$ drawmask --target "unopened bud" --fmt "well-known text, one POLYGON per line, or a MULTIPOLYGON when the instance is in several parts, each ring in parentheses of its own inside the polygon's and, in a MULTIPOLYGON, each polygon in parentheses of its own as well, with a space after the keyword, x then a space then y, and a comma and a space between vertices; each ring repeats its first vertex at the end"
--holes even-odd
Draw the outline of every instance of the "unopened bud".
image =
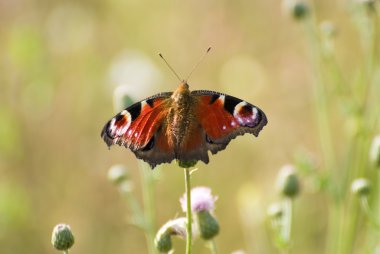
POLYGON ((289 197, 291 198, 296 196, 299 192, 300 187, 299 186, 299 181, 295 169, 292 165, 284 165, 280 170, 278 177, 277 185, 279 189, 279 190, 284 196, 289 197))
POLYGON ((182 161, 178 160, 177 162, 178 162, 179 167, 184 168, 190 168, 196 165, 197 163, 197 161, 196 160, 192 161, 182 161))
POLYGON ((307 3, 300 0, 282 0, 284 1, 283 3, 285 11, 289 13, 295 20, 301 20, 305 18, 309 15, 310 10, 308 5, 307 3))
POLYGON ((165 234, 157 235, 154 241, 154 243, 156 247, 159 252, 166 253, 172 250, 172 244, 171 235, 168 233, 163 233, 165 234))
POLYGON ((108 174, 108 179, 113 183, 117 185, 119 185, 124 182, 129 178, 129 175, 127 167, 123 165, 119 164, 115 165, 114 165, 109 169, 108 174))
POLYGON ((369 194, 370 190, 370 185, 367 179, 361 178, 359 178, 355 180, 352 182, 351 188, 351 191, 355 194, 359 196, 365 196, 369 194))
POLYGON ((206 210, 201 211, 196 213, 201 239, 209 240, 213 238, 218 234, 220 229, 218 221, 206 210))
POLYGON ((67 250, 73 246, 74 242, 74 237, 71 231, 71 229, 69 225, 63 224, 59 224, 54 227, 51 241, 53 246, 58 250, 64 251, 67 250))
POLYGON ((115 112, 119 112, 126 108, 130 106, 134 103, 133 99, 129 96, 128 90, 128 86, 124 85, 119 85, 121 86, 116 87, 114 91, 114 98, 113 96, 114 108, 115 112))
POLYGON ((273 203, 275 204, 271 204, 268 208, 267 213, 269 217, 276 220, 281 218, 283 215, 284 214, 283 207, 280 203, 273 203))
POLYGON ((183 217, 172 220, 171 220, 164 224, 159 230, 155 238, 154 243, 158 251, 163 252, 168 252, 172 249, 172 245, 171 236, 178 236, 181 238, 185 239, 186 237, 186 223, 187 219, 183 217))

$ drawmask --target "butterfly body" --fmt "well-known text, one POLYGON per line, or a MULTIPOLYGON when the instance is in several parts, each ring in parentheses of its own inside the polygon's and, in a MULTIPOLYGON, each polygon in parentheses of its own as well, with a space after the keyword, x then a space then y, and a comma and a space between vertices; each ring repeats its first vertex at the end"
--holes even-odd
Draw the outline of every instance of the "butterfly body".
POLYGON ((208 154, 209 149, 213 154, 224 149, 234 137, 248 133, 253 133, 256 137, 267 122, 265 114, 255 106, 237 98, 217 92, 202 90, 190 91, 187 83, 183 81, 173 93, 163 93, 152 96, 127 108, 108 121, 100 134, 109 147, 114 144, 122 145, 132 150, 138 158, 148 162, 152 168, 161 163, 168 163, 175 159, 182 161, 201 161, 208 163, 209 159, 208 154))

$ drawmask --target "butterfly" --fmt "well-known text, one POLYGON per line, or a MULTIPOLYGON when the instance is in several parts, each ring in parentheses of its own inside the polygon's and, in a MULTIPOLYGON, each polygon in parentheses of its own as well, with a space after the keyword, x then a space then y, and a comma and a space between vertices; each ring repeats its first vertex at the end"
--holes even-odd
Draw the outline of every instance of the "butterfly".
POLYGON ((214 91, 202 90, 190 91, 188 83, 184 80, 174 92, 166 92, 154 95, 130 106, 120 112, 107 122, 101 132, 101 137, 109 147, 115 144, 129 148, 137 158, 145 161, 153 168, 162 163, 169 163, 176 159, 180 161, 203 161, 206 165, 209 161, 208 150, 213 154, 225 149, 233 138, 248 133, 258 136, 263 127, 267 124, 267 117, 261 109, 247 102, 232 96, 214 91))

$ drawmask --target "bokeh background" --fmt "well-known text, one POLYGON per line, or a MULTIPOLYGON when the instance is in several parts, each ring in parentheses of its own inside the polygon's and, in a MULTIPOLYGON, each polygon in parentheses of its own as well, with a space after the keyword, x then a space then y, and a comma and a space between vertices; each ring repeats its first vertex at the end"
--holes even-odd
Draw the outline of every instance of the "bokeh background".
MULTIPOLYGON (((278 0, 256 1, 218 1, 88 0, 65 1, 29 0, 0 0, 0 253, 57 253, 50 244, 51 231, 55 224, 62 222, 70 224, 77 239, 71 253, 148 253, 143 232, 128 223, 130 209, 116 188, 107 179, 107 171, 113 164, 122 163, 128 167, 136 198, 141 202, 142 196, 138 162, 132 153, 124 148, 114 147, 109 151, 100 137, 101 128, 114 114, 114 90, 121 85, 135 102, 156 93, 175 90, 179 82, 158 56, 160 51, 181 77, 185 77, 210 45, 212 49, 188 82, 192 90, 205 89, 227 93, 255 104, 264 110, 270 120, 258 138, 248 135, 233 140, 227 149, 211 157, 208 166, 200 162, 192 180, 193 186, 209 186, 218 197, 215 213, 222 229, 216 240, 220 253, 229 253, 241 249, 251 253, 275 253, 275 249, 266 220, 266 211, 269 204, 277 200, 279 195, 275 187, 278 169, 284 164, 292 163, 296 153, 308 154, 318 164, 320 152, 312 94, 313 76, 303 27, 284 10, 282 2, 278 0)), ((293 253, 320 253, 326 243, 327 215, 326 196, 306 189, 295 203, 297 221, 294 228, 293 253)), ((330 20, 340 29, 336 42, 336 53, 345 73, 356 69, 356 60, 360 56, 358 35, 350 19, 346 1, 314 0, 317 21, 330 20)), ((178 201, 184 190, 183 171, 175 163, 159 167, 152 173, 157 175, 155 189, 157 228, 168 220, 183 215, 178 201)), ((196 253, 210 253, 199 239, 195 244, 196 253)), ((178 253, 183 253, 184 241, 174 240, 174 247, 178 253)), ((333 132, 339 133, 346 127, 336 122, 333 132)))

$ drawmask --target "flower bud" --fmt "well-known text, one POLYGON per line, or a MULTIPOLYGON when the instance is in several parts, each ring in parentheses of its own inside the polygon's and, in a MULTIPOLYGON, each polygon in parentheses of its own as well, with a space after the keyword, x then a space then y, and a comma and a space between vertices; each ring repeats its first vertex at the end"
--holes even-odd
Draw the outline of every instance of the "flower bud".
POLYGON ((69 225, 63 224, 59 224, 55 226, 53 230, 51 242, 54 247, 58 250, 62 251, 67 250, 73 246, 74 242, 74 237, 71 231, 71 229, 69 225))
POLYGON ((134 185, 132 181, 127 181, 123 182, 118 186, 120 191, 122 191, 120 192, 124 194, 131 193, 133 191, 134 187, 134 185))
POLYGON ((196 160, 192 161, 182 161, 178 160, 177 162, 178 162, 179 167, 184 168, 189 168, 194 167, 197 163, 197 161, 196 160))
MULTIPOLYGON (((217 199, 217 197, 212 195, 211 193, 211 189, 207 187, 193 187, 191 191, 191 212, 211 211, 215 209, 215 202, 217 199)), ((180 203, 183 211, 186 212, 187 210, 187 196, 185 192, 184 194, 180 199, 180 203)))
POLYGON ((304 2, 300 0, 284 0, 284 7, 285 11, 289 13, 295 20, 301 20, 305 18, 309 15, 310 9, 309 11, 309 6, 304 2))
POLYGON ((377 135, 373 140, 370 151, 370 161, 376 168, 380 169, 380 135, 377 135))
POLYGON ((353 193, 359 196, 366 196, 369 194, 370 190, 370 184, 367 179, 362 178, 358 178, 352 182, 351 189, 352 193, 353 193))
POLYGON ((109 169, 108 174, 108 179, 113 183, 117 185, 119 185, 124 182, 129 178, 129 174, 126 166, 119 164, 115 165, 114 165, 109 169))
POLYGON ((270 218, 273 219, 278 220, 276 219, 281 219, 284 213, 282 205, 279 203, 273 203, 275 204, 271 204, 268 208, 267 213, 270 218))
POLYGON ((187 219, 183 217, 172 220, 171 220, 164 224, 159 230, 155 238, 154 243, 157 249, 161 252, 168 252, 172 249, 172 245, 171 236, 175 235, 180 237, 184 239, 186 239, 186 223, 187 219))
POLYGON ((163 233, 165 234, 157 235, 154 241, 154 243, 158 251, 161 252, 165 253, 170 251, 171 249, 172 251, 172 246, 171 235, 168 233, 163 233))
POLYGON ((219 232, 219 224, 215 218, 206 210, 202 210, 204 211, 197 212, 196 215, 201 238, 206 240, 210 240, 216 236, 219 232))
POLYGON ((134 103, 133 99, 129 96, 128 90, 128 86, 123 85, 119 85, 121 86, 116 87, 114 91, 114 95, 113 99, 114 107, 115 112, 119 112, 128 107, 134 103))
POLYGON ((297 174, 296 174, 294 166, 290 165, 284 165, 280 170, 278 177, 277 185, 279 189, 279 190, 284 196, 292 198, 296 196, 299 192, 300 187, 299 186, 299 182, 297 174))

